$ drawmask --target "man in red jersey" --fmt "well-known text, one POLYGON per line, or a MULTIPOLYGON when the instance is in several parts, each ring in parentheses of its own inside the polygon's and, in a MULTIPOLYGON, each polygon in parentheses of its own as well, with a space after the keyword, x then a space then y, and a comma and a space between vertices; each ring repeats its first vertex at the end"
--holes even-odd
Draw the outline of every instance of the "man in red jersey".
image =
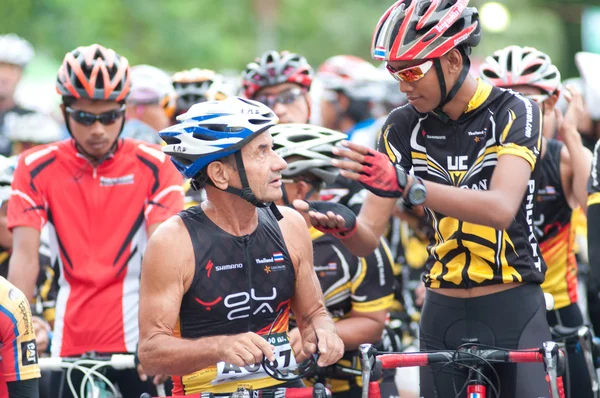
MULTIPOLYGON (((22 154, 15 172, 8 214, 8 225, 13 233, 13 253, 9 266, 9 280, 29 297, 33 295, 38 266, 37 255, 42 225, 49 223, 52 259, 59 285, 51 355, 61 357, 78 356, 93 351, 100 353, 135 353, 138 337, 138 309, 141 260, 147 239, 159 224, 183 208, 182 179, 159 147, 135 140, 119 138, 124 124, 125 102, 130 89, 130 70, 127 59, 100 45, 95 44, 68 52, 58 72, 57 91, 62 97, 61 107, 71 139, 34 148, 22 154)), ((124 396, 138 396, 150 388, 142 382, 134 371, 108 371, 108 378, 118 385, 124 396)), ((62 397, 71 396, 62 375, 58 374, 53 383, 53 390, 62 397)))

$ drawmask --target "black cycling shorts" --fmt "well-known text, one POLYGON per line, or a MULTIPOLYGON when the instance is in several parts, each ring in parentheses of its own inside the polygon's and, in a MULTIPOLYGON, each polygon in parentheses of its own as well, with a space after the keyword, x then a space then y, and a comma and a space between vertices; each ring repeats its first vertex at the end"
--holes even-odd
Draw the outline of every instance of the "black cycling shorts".
MULTIPOLYGON (((543 293, 539 285, 533 284, 524 285, 501 292, 485 296, 465 299, 444 296, 428 288, 422 312, 420 334, 420 350, 454 350, 467 339, 477 338, 479 343, 509 349, 520 349, 541 347, 543 342, 551 339, 545 312, 545 303, 543 293)), ((543 364, 499 364, 494 367, 500 379, 501 397, 520 398, 542 398, 549 397, 549 388, 546 381, 543 364)), ((433 365, 420 368, 420 379, 421 397, 426 398, 454 398, 466 382, 469 370, 452 365, 433 365)), ((484 373, 497 384, 492 372, 488 369, 484 373)))

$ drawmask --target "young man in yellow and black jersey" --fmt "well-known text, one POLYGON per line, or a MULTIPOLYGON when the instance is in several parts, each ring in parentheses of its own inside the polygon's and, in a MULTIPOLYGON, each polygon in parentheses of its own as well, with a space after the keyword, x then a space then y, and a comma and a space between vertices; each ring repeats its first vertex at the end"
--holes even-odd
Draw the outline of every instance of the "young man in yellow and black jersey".
MULTIPOLYGON (((455 349, 467 339, 508 349, 539 347, 550 338, 541 283, 546 269, 534 231, 534 208, 540 169, 538 162, 541 142, 540 108, 534 102, 514 93, 498 89, 468 74, 470 49, 481 41, 478 11, 459 0, 414 0, 396 2, 380 19, 373 36, 372 53, 375 58, 386 61, 388 70, 400 81, 400 90, 407 94, 409 104, 393 111, 384 126, 378 151, 345 142, 346 149, 333 152, 348 159, 333 161, 343 176, 360 181, 370 190, 354 227, 338 214, 311 212, 305 203, 293 203, 298 210, 308 211, 312 225, 345 233, 344 245, 357 255, 370 252, 376 246, 396 203, 396 198, 403 196, 413 205, 424 205, 434 232, 424 279, 427 289, 421 320, 420 349, 455 349)), ((513 397, 547 397, 548 391, 542 366, 496 366, 503 394, 513 397)), ((454 386, 461 386, 469 376, 465 368, 434 366, 421 369, 421 397, 455 397, 454 386)))
MULTIPOLYGON (((394 279, 391 252, 384 240, 372 254, 363 258, 353 255, 338 238, 309 226, 314 254, 314 268, 324 294, 325 304, 336 323, 337 333, 343 341, 346 350, 342 359, 335 364, 308 378, 308 383, 323 382, 332 392, 335 397, 360 397, 362 389, 361 377, 343 372, 343 368, 360 369, 358 346, 363 343, 378 343, 381 338, 389 308, 394 298, 394 279)), ((340 172, 331 166, 332 148, 345 138, 345 134, 322 127, 303 124, 280 124, 271 129, 274 148, 288 163, 288 168, 282 171, 283 197, 279 204, 288 206, 292 200, 319 200, 321 188, 328 182, 334 181, 340 172)), ((393 397, 399 395, 394 383, 384 382, 381 385, 382 397, 393 397)), ((298 328, 290 329, 290 337, 295 353, 301 349, 302 342, 298 328)))
MULTIPOLYGON (((569 327, 583 326, 584 320, 578 305, 577 266, 574 250, 575 231, 571 223, 573 209, 581 206, 585 211, 587 198, 586 185, 591 165, 591 152, 583 145, 581 136, 577 130, 577 122, 581 114, 583 102, 580 94, 567 88, 571 103, 564 116, 554 110, 559 96, 560 73, 547 54, 530 47, 509 46, 493 53, 481 66, 481 77, 497 87, 511 89, 538 103, 543 110, 543 134, 540 159, 541 173, 536 208, 535 225, 542 255, 547 265, 546 277, 541 289, 553 296, 554 309, 546 313, 550 326, 563 325, 569 327), (556 130, 560 139, 552 138, 556 130)), ((582 351, 573 344, 568 351, 569 381, 567 396, 576 397, 593 397, 591 383, 582 351)))

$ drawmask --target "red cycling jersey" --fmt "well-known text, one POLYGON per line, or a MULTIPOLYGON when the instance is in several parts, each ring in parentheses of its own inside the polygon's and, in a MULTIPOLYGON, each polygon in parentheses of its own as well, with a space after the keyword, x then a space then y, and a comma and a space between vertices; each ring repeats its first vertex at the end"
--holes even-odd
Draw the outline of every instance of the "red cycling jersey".
POLYGON ((52 347, 52 356, 77 356, 90 351, 110 353, 135 351, 138 338, 138 316, 139 282, 142 257, 147 239, 147 227, 165 220, 183 208, 182 178, 159 146, 153 145, 130 139, 120 139, 116 153, 96 167, 77 151, 73 139, 36 147, 22 154, 15 171, 8 211, 8 228, 31 227, 40 230, 47 221, 50 228, 51 258, 59 283, 52 347))

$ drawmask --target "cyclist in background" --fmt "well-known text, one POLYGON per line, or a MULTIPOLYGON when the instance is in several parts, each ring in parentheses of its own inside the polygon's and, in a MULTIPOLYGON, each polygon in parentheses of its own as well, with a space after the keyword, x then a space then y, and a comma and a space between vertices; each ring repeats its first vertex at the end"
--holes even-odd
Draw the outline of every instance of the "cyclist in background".
POLYGON ((27 150, 37 145, 47 144, 61 140, 63 137, 61 126, 51 117, 41 113, 36 112, 21 114, 11 113, 6 116, 5 121, 5 125, 6 137, 11 141, 11 151, 13 155, 18 155, 27 150))
POLYGON ((177 98, 175 113, 171 124, 177 124, 175 117, 185 113, 195 104, 209 100, 223 100, 230 96, 222 76, 216 73, 212 70, 194 68, 189 70, 185 70, 175 73, 172 77, 172 83, 175 89, 177 98))
MULTIPOLYGON (((511 89, 538 103, 542 109, 543 119, 543 135, 540 153, 541 171, 535 215, 535 228, 543 257, 547 265, 545 280, 541 288, 554 297, 554 309, 547 312, 549 326, 563 325, 569 327, 583 326, 584 320, 577 302, 577 263, 573 249, 575 234, 571 224, 572 210, 580 206, 585 210, 587 198, 586 186, 590 168, 592 155, 582 144, 581 136, 577 130, 577 124, 582 112, 583 102, 580 94, 567 88, 572 99, 565 116, 556 117, 555 106, 559 96, 560 73, 547 54, 530 47, 510 46, 495 52, 485 60, 481 67, 481 77, 497 87, 511 89), (545 138, 554 135, 555 130, 560 140, 545 138)), ((592 397, 591 381, 582 352, 575 343, 568 348, 569 380, 568 397, 592 397)))
POLYGON ((0 35, 0 155, 11 156, 11 144, 6 135, 5 126, 5 117, 13 113, 19 115, 33 112, 33 110, 26 109, 16 104, 14 96, 17 86, 20 80, 24 69, 34 56, 34 51, 30 43, 14 34, 8 34, 4 35, 0 35))
POLYGON ((4 277, 0 276, 0 396, 14 398, 39 398, 39 384, 40 372, 38 364, 38 356, 34 328, 28 301, 24 294, 18 289, 7 281, 4 277))
MULTIPOLYGON (((385 12, 375 28, 371 50, 374 58, 386 61, 388 70, 400 81, 400 89, 407 94, 409 105, 394 110, 389 116, 379 142, 379 152, 351 143, 344 143, 346 150, 334 149, 334 153, 349 160, 333 160, 343 176, 362 182, 370 191, 352 230, 340 215, 309 212, 313 225, 342 231, 347 237, 342 241, 356 256, 368 253, 376 247, 400 195, 413 206, 424 205, 434 232, 424 281, 428 287, 420 323, 420 346, 422 350, 455 349, 467 338, 476 339, 481 343, 509 349, 539 347, 550 338, 541 285, 546 269, 534 232, 533 209, 540 169, 538 162, 541 136, 540 111, 537 104, 519 95, 496 88, 469 75, 469 51, 480 42, 481 34, 477 9, 462 1, 400 0, 385 12)), ((519 398, 548 396, 543 366, 509 365, 496 367, 504 394, 519 398)), ((434 365, 421 368, 421 397, 454 397, 468 377, 468 370, 434 365)), ((308 211, 307 204, 297 201, 294 205, 298 210, 308 211)))
MULTIPOLYGON (((138 294, 142 253, 147 239, 161 222, 183 208, 182 181, 176 170, 157 146, 131 139, 119 138, 124 124, 125 103, 130 89, 130 71, 127 59, 100 45, 94 44, 67 52, 58 72, 56 87, 62 98, 61 108, 71 139, 33 148, 21 154, 15 171, 8 211, 8 227, 13 231, 13 251, 9 265, 9 280, 30 297, 34 295, 38 266, 38 253, 41 229, 47 222, 50 229, 51 256, 59 286, 51 351, 53 357, 77 357, 92 351, 104 354, 135 352, 138 338, 138 294)), ((118 386, 125 397, 152 391, 151 381, 142 382, 135 370, 109 370, 106 377, 118 386)), ((62 372, 53 374, 53 396, 71 397, 62 372)), ((73 378, 77 389, 81 383, 82 375, 77 371, 73 378)))
MULTIPOLYGON (((600 229, 598 225, 600 219, 600 141, 596 141, 594 148, 592 166, 588 184, 587 233, 588 240, 589 274, 587 283, 588 295, 588 311, 597 336, 600 332, 600 229)), ((586 108, 591 117, 590 125, 600 134, 600 81, 592 74, 597 70, 600 63, 600 55, 588 53, 577 53, 576 62, 582 76, 587 84, 585 90, 586 108)), ((587 125, 588 120, 582 120, 587 125)))
MULTIPOLYGON (((336 329, 345 346, 345 355, 337 364, 319 371, 317 375, 309 378, 311 382, 323 382, 332 392, 335 397, 358 397, 361 393, 361 378, 351 374, 346 374, 337 366, 360 370, 358 346, 363 343, 376 344, 380 342, 389 308, 392 302, 394 282, 390 249, 384 244, 371 255, 364 258, 356 257, 341 243, 340 239, 317 230, 308 224, 314 252, 314 269, 319 279, 324 296, 327 309, 336 322, 336 329)), ((345 138, 344 134, 321 127, 303 124, 280 124, 271 129, 275 152, 280 154, 289 165, 282 171, 283 197, 279 204, 289 206, 293 200, 320 200, 320 190, 326 183, 335 181, 340 171, 331 166, 332 148, 345 138)), ((302 343, 298 328, 290 330, 291 343, 297 353, 301 349, 302 343)), ((382 397, 393 397, 399 395, 393 383, 383 383, 382 387, 382 397)))
POLYGON ((302 55, 286 51, 267 51, 253 62, 247 64, 242 74, 242 86, 244 94, 247 98, 255 100, 271 108, 278 117, 281 123, 308 123, 310 118, 311 100, 309 93, 312 84, 314 71, 302 55))
POLYGON ((176 99, 176 93, 169 75, 156 67, 148 65, 136 65, 131 68, 131 91, 126 103, 126 123, 121 137, 133 138, 155 144, 161 143, 157 132, 169 126, 175 113, 176 99))
POLYGON ((349 55, 340 55, 329 58, 318 68, 317 76, 324 89, 320 103, 320 112, 321 124, 325 127, 346 133, 349 141, 368 147, 375 148, 379 132, 384 121, 376 118, 374 113, 377 103, 381 102, 385 92, 380 71, 370 63, 360 58, 349 55))

